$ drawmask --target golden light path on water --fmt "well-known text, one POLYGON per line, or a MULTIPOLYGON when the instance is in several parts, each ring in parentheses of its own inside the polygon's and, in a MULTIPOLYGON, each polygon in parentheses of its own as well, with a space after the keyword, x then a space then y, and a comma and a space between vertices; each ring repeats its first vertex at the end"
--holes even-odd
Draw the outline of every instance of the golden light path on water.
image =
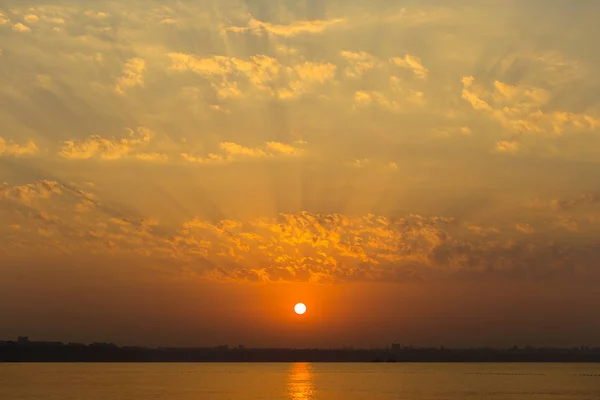
POLYGON ((288 391, 289 399, 294 400, 306 400, 315 399, 315 389, 313 381, 313 375, 311 363, 300 362, 302 363, 293 363, 288 376, 288 391))

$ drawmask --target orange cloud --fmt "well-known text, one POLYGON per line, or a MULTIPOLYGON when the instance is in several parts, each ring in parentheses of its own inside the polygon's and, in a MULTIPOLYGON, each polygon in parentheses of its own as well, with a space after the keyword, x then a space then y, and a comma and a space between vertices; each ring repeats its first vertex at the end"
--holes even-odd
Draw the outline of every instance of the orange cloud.
POLYGON ((137 86, 144 86, 144 74, 146 70, 145 60, 135 57, 137 58, 132 58, 127 61, 123 69, 123 75, 117 80, 117 84, 115 86, 115 91, 122 95, 126 89, 131 88, 137 86))
POLYGON ((39 22, 40 18, 37 15, 33 14, 29 14, 24 17, 24 21, 28 23, 35 23, 39 22))
POLYGON ((106 160, 115 160, 130 157, 148 161, 162 161, 167 159, 167 155, 155 153, 147 153, 142 151, 150 142, 152 136, 152 132, 146 128, 140 127, 135 131, 129 130, 128 136, 124 138, 105 138, 98 135, 93 135, 81 141, 70 140, 65 142, 59 153, 62 157, 69 159, 89 159, 97 157, 106 160))
POLYGON ((61 187, 56 181, 42 180, 32 184, 22 185, 10 185, 7 183, 0 183, 0 199, 5 200, 12 200, 27 205, 31 204, 34 199, 48 199, 54 194, 61 194, 61 187))
POLYGON ((21 23, 17 23, 13 25, 13 28, 12 28, 14 32, 26 33, 31 32, 31 29, 27 26, 21 23))
POLYGON ((11 156, 23 156, 36 154, 39 150, 35 142, 31 141, 28 142, 24 145, 19 145, 11 141, 7 141, 0 136, 0 156, 4 155, 11 156))
POLYGON ((339 54, 347 60, 350 65, 350 67, 345 70, 346 75, 353 78, 357 78, 372 70, 377 66, 378 62, 375 57, 370 54, 366 52, 359 52, 343 51, 339 54))
MULTIPOLYGON (((543 111, 542 108, 548 104, 552 97, 547 90, 535 87, 510 85, 496 80, 493 85, 493 90, 487 90, 483 86, 475 84, 473 76, 462 78, 463 86, 462 98, 468 102, 476 110, 486 112, 494 119, 513 131, 524 132, 562 134, 566 131, 577 132, 594 131, 600 127, 600 120, 590 115, 559 110, 553 111, 543 111)), ((515 146, 505 146, 501 144, 500 147, 514 152, 515 146)))
POLYGON ((277 36, 288 37, 294 36, 305 33, 312 34, 320 33, 332 26, 344 22, 344 19, 320 20, 305 20, 295 21, 287 25, 281 25, 260 21, 251 16, 247 26, 243 27, 235 26, 224 28, 224 32, 241 33, 248 32, 252 34, 259 35, 265 33, 277 36))
POLYGON ((404 58, 402 57, 393 57, 390 61, 397 66, 401 68, 407 69, 412 71, 414 75, 421 79, 426 80, 429 74, 429 69, 424 66, 421 59, 418 57, 407 54, 404 58))
POLYGON ((207 157, 197 157, 184 152, 180 155, 187 161, 191 162, 209 164, 230 162, 239 159, 263 158, 272 157, 282 157, 299 156, 304 153, 304 149, 300 147, 296 147, 286 144, 278 142, 268 142, 262 147, 248 147, 232 142, 222 142, 220 145, 221 154, 210 153, 207 157))
POLYGON ((277 59, 263 55, 256 55, 247 60, 243 60, 235 57, 215 56, 203 58, 181 53, 169 53, 172 62, 169 69, 173 71, 192 71, 208 79, 220 98, 230 98, 241 97, 247 94, 240 88, 249 85, 256 90, 258 94, 265 94, 282 99, 295 98, 311 90, 316 86, 333 81, 337 67, 330 63, 319 63, 307 62, 289 66, 281 64, 277 59))
POLYGON ((515 140, 509 140, 507 141, 500 141, 496 144, 496 148, 495 146, 497 152, 513 154, 518 153, 521 149, 521 143, 515 140))

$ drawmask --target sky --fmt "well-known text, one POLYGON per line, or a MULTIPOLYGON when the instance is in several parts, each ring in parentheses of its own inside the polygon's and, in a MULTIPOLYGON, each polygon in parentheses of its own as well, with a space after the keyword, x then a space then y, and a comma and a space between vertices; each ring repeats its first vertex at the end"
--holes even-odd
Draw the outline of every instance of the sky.
POLYGON ((269 347, 383 346, 392 342, 425 346, 600 345, 600 75, 600 30, 598 1, 517 0, 371 0, 182 0, 178 1, 0 0, 0 321, 0 338, 28 335, 33 339, 151 345, 208 346, 224 344, 269 347), (309 309, 303 317, 294 316, 293 305, 302 300, 309 309))

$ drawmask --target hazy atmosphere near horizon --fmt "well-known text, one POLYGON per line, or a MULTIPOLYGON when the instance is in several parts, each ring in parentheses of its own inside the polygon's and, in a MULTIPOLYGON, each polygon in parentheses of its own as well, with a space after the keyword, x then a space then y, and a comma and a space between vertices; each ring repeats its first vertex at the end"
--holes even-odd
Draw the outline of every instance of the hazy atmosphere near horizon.
POLYGON ((0 0, 0 321, 0 340, 27 334, 32 340, 105 341, 135 345, 297 347, 384 346, 392 342, 422 346, 559 346, 600 345, 600 30, 598 0, 451 0, 194 0, 184 1, 0 0), (307 304, 307 313, 299 317, 292 309, 298 301, 307 304))

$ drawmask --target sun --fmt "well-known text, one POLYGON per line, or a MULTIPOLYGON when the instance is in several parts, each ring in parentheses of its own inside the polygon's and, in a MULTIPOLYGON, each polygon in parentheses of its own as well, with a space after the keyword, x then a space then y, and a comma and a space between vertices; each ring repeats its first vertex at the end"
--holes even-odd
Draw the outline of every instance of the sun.
POLYGON ((301 315, 305 313, 307 309, 306 305, 302 303, 297 303, 294 307, 294 312, 295 310, 296 314, 301 315))

